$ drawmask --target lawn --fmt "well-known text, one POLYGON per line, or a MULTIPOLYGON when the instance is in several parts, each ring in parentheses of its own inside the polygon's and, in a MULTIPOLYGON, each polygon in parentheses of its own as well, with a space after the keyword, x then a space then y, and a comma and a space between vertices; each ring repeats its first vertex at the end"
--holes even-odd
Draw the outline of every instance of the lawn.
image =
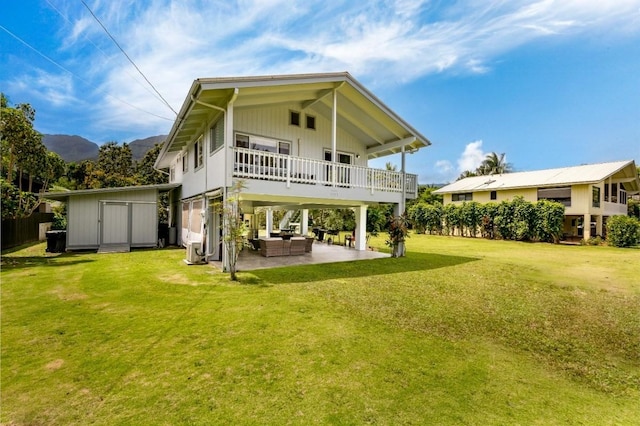
MULTIPOLYGON (((82 253, 49 256, 41 244, 2 254, 1 424, 368 424, 640 424, 640 250, 569 246, 414 235, 407 242, 408 257, 240 272, 241 283, 231 283, 227 276, 208 266, 186 266, 183 249, 140 250, 125 254, 82 253)), ((373 240, 382 250, 383 238, 373 240)))

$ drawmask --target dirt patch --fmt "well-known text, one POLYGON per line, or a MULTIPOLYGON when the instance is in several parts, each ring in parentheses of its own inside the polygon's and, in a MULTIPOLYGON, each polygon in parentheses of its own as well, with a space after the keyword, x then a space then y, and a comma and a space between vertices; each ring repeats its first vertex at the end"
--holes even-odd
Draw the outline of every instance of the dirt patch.
POLYGON ((62 286, 59 286, 50 291, 51 294, 58 296, 61 300, 70 301, 84 300, 88 298, 88 295, 84 293, 71 291, 71 290, 62 286))
POLYGON ((62 359, 57 359, 53 361, 52 361, 45 365, 45 369, 50 371, 54 371, 60 369, 64 363, 64 360, 62 359))
POLYGON ((184 275, 178 274, 173 274, 171 275, 159 275, 158 278, 159 279, 163 281, 171 284, 184 285, 196 286, 197 284, 198 283, 188 280, 184 275))

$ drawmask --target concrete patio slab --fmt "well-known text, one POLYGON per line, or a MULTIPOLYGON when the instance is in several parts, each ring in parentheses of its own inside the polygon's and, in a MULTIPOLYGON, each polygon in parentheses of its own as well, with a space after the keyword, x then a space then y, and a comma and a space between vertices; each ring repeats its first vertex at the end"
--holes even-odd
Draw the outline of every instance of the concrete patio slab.
MULTIPOLYGON (((245 247, 240 254, 237 263, 237 271, 247 271, 288 266, 329 263, 382 258, 388 258, 391 254, 368 250, 366 251, 360 251, 347 247, 339 245, 330 245, 325 243, 314 241, 312 252, 303 255, 291 256, 287 256, 265 257, 261 256, 260 251, 255 251, 245 247)), ((210 264, 222 270, 222 263, 218 261, 211 261, 210 264)))

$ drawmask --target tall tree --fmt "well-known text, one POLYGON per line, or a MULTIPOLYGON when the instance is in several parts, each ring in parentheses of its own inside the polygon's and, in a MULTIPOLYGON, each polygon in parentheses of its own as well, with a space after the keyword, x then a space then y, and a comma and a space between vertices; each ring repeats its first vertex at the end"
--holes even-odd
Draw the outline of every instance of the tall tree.
POLYGON ((499 174, 508 173, 512 171, 512 166, 506 162, 506 154, 504 153, 499 154, 492 152, 487 154, 485 158, 481 164, 476 171, 478 175, 484 175, 499 174))
POLYGON ((131 186, 136 184, 134 173, 134 168, 131 149, 126 143, 121 146, 114 142, 107 142, 99 148, 98 159, 90 173, 88 180, 88 187, 95 188, 131 186))
POLYGON ((4 94, 0 94, 0 139, 2 151, 0 178, 5 179, 2 184, 3 217, 20 217, 29 216, 40 204, 40 200, 32 193, 34 178, 40 179, 44 190, 48 189, 48 184, 63 174, 64 164, 57 154, 50 155, 42 142, 42 135, 34 129, 35 111, 29 104, 19 104, 12 108, 4 94), (23 191, 23 181, 26 174, 28 178, 28 191, 23 191), (19 177, 17 187, 13 184, 16 171, 19 177))
POLYGON ((141 160, 135 164, 135 175, 137 183, 143 185, 157 184, 168 183, 168 176, 164 173, 154 168, 154 165, 163 144, 155 144, 153 148, 149 150, 141 160))

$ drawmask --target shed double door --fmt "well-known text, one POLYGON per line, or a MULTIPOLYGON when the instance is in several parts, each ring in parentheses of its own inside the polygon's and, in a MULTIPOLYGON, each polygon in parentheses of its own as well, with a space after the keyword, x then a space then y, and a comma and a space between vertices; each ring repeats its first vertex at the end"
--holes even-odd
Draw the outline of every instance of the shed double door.
POLYGON ((100 224, 100 247, 109 246, 130 246, 131 208, 130 203, 124 202, 117 202, 101 201, 100 224))

